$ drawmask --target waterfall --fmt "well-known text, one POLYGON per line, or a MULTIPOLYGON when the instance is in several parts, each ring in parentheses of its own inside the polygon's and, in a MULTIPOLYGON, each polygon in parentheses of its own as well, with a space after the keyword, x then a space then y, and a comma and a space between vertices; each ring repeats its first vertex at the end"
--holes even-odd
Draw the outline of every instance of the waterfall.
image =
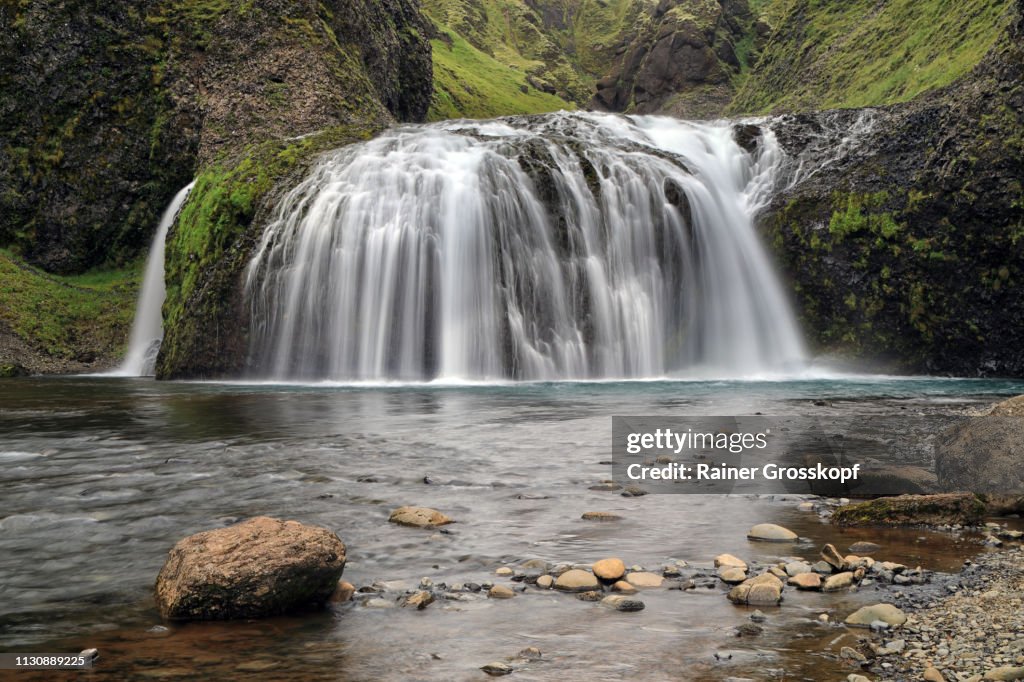
POLYGON ((194 182, 179 191, 167 207, 162 215, 147 258, 143 283, 137 303, 135 316, 130 336, 128 352, 123 362, 112 374, 120 376, 153 376, 157 355, 163 337, 162 308, 166 293, 164 268, 166 235, 193 186, 194 182))
POLYGON ((729 122, 696 123, 664 118, 562 112, 544 116, 406 126, 324 156, 308 176, 282 199, 247 268, 245 288, 251 311, 251 365, 254 376, 293 380, 558 380, 750 375, 799 368, 806 357, 794 316, 753 225, 753 215, 768 201, 782 154, 771 131, 764 127, 754 155, 737 145, 729 122))

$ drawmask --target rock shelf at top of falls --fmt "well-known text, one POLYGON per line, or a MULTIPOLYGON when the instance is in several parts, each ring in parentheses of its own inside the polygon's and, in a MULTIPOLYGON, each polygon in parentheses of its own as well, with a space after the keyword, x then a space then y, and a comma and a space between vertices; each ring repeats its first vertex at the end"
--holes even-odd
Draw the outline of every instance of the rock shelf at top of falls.
POLYGON ((625 379, 688 375, 737 376, 790 369, 802 365, 805 350, 793 314, 751 221, 770 196, 781 154, 770 130, 740 126, 748 151, 735 140, 733 123, 689 123, 665 118, 561 113, 546 116, 404 127, 324 156, 307 178, 284 197, 257 247, 246 274, 245 288, 251 315, 251 372, 257 378, 356 381, 625 379))

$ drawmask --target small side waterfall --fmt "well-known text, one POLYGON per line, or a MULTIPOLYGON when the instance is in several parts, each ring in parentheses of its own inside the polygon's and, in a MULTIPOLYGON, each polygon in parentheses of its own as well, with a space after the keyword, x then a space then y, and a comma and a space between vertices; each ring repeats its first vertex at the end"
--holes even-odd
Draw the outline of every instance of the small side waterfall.
POLYGON ((147 258, 143 283, 138 300, 126 356, 119 368, 112 373, 119 376, 153 376, 157 355, 163 338, 162 307, 166 295, 164 265, 166 235, 195 183, 191 183, 176 194, 162 215, 147 258))
POLYGON ((755 156, 736 144, 730 123, 693 123, 664 118, 561 113, 484 122, 457 121, 400 128, 325 156, 307 178, 284 197, 247 270, 246 289, 251 308, 251 364, 256 377, 303 380, 541 380, 647 378, 673 376, 739 376, 798 369, 806 357, 792 311, 753 226, 752 217, 768 200, 782 155, 770 130, 764 128, 755 156))

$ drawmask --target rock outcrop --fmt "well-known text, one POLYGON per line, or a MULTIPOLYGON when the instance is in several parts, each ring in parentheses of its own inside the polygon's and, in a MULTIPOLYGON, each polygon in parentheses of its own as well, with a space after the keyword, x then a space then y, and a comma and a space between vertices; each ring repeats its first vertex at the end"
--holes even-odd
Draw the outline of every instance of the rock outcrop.
POLYGON ((335 533, 326 529, 264 517, 256 517, 225 528, 197 533, 181 540, 172 548, 156 582, 156 601, 162 617, 171 620, 216 620, 264 617, 322 605, 335 593, 346 562, 345 546, 335 533))

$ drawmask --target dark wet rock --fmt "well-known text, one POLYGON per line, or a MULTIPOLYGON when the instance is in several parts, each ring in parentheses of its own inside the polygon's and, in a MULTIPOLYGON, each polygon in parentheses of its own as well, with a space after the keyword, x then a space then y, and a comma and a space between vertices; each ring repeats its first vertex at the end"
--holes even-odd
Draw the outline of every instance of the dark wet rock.
MULTIPOLYGON (((1024 495, 1024 432, 1024 418, 1013 416, 990 416, 974 418, 960 422, 939 435, 935 446, 936 470, 940 487, 947 491, 965 490, 977 493, 1008 494, 1024 495)), ((1016 410, 1016 406, 999 409, 1016 410)))
POLYGON ((327 529, 264 517, 257 517, 226 528, 197 533, 178 542, 171 551, 156 581, 156 601, 162 617, 172 620, 211 620, 264 617, 323 605, 336 590, 345 565, 345 547, 336 534, 327 529))
POLYGON ((480 669, 489 675, 494 676, 500 676, 507 675, 513 672, 512 666, 499 661, 495 661, 482 666, 480 669))
POLYGON ((645 603, 637 599, 632 599, 624 595, 610 595, 601 599, 602 606, 623 612, 636 612, 645 609, 645 603))

